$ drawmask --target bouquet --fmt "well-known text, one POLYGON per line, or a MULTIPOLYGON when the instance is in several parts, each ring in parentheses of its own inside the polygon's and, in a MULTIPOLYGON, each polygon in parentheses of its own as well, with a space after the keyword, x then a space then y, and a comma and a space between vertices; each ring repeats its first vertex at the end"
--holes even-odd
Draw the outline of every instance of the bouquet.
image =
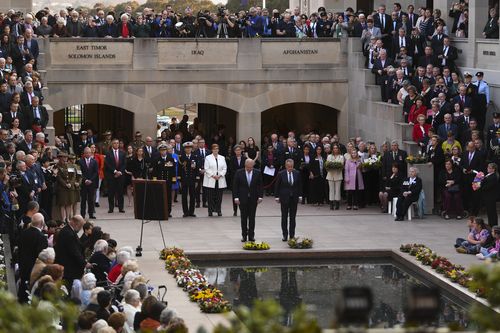
POLYGON ((289 247, 293 249, 308 249, 312 248, 313 244, 313 240, 308 238, 302 238, 304 239, 296 238, 291 238, 288 242, 289 247))
POLYGON ((269 250, 270 248, 269 244, 264 242, 259 243, 255 242, 247 242, 243 245, 243 249, 246 250, 258 250, 256 251, 263 250, 269 250))
POLYGON ((414 155, 410 155, 406 158, 406 162, 410 164, 424 164, 428 162, 427 157, 424 155, 412 156, 414 155))
POLYGON ((334 161, 326 161, 324 166, 327 171, 336 170, 342 170, 344 166, 342 162, 334 161))
POLYGON ((380 156, 373 156, 366 159, 362 162, 362 168, 365 170, 380 169, 382 165, 380 158, 380 156))
POLYGON ((475 176, 473 181, 472 183, 472 187, 473 191, 476 191, 480 189, 481 185, 482 178, 483 180, 485 176, 483 172, 478 172, 475 176))
POLYGON ((162 260, 164 260, 168 257, 166 256, 172 255, 177 257, 184 256, 184 252, 182 249, 174 247, 170 247, 172 248, 166 248, 160 251, 160 259, 162 260))

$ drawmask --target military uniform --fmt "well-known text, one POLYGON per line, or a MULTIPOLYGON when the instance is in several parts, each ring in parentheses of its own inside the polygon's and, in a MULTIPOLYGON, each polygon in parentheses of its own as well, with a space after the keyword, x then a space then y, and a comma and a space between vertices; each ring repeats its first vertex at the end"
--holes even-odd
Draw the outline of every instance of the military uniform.
POLYGON ((475 99, 476 103, 475 107, 477 110, 477 114, 478 128, 483 131, 486 119, 487 107, 489 103, 489 86, 482 78, 485 74, 482 72, 476 72, 476 76, 479 80, 473 83, 476 91, 475 99))
POLYGON ((145 146, 146 145, 145 141, 138 139, 140 140, 134 140, 131 144, 131 145, 135 151, 139 148, 141 148, 145 146))
POLYGON ((68 170, 68 164, 61 161, 57 164, 58 172, 56 178, 56 185, 55 189, 56 195, 56 202, 57 206, 68 206, 72 204, 71 200, 71 196, 72 190, 67 185, 71 185, 72 180, 70 174, 68 170))
POLYGON ((180 170, 182 189, 182 204, 183 212, 184 216, 194 216, 195 205, 196 197, 196 188, 197 178, 199 175, 198 171, 200 167, 199 163, 200 159, 192 151, 188 157, 184 152, 180 158, 180 170), (188 194, 189 196, 189 205, 188 202, 188 194))
POLYGON ((152 173, 153 177, 159 180, 165 180, 167 188, 167 203, 168 207, 169 217, 171 217, 172 203, 172 198, 171 194, 172 190, 172 186, 176 181, 175 162, 171 154, 164 155, 166 156, 161 156, 152 163, 153 171, 152 173))

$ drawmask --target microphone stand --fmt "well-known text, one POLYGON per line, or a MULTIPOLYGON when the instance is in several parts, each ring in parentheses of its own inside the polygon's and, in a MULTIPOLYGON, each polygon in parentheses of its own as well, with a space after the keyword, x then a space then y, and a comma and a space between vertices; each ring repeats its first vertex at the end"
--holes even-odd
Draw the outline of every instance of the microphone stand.
POLYGON ((136 257, 142 257, 142 250, 143 230, 145 222, 145 213, 147 194, 147 188, 149 180, 149 163, 145 162, 146 170, 146 175, 144 189, 144 193, 142 207, 142 218, 141 227, 140 240, 139 244, 136 249, 136 257))

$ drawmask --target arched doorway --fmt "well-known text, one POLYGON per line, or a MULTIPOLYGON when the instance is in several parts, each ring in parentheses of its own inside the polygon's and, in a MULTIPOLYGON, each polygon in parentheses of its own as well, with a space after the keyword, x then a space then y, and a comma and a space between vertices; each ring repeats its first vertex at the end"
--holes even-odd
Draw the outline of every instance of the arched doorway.
POLYGON ((319 133, 337 133, 338 129, 338 119, 339 111, 326 105, 311 103, 292 103, 280 105, 269 109, 261 113, 262 133, 263 136, 276 132, 286 136, 288 131, 293 130, 300 134, 312 131, 319 133))
POLYGON ((122 139, 127 142, 133 139, 134 125, 134 113, 118 107, 101 104, 80 104, 67 107, 63 109, 54 112, 54 126, 56 135, 63 135, 65 125, 72 124, 75 131, 85 128, 92 128, 98 136, 105 131, 109 130, 122 139))

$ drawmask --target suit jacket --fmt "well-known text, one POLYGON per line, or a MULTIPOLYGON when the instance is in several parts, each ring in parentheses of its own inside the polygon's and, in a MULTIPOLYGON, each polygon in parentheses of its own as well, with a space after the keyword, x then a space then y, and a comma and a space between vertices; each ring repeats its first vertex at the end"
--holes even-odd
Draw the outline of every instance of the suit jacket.
POLYGON ((84 181, 89 180, 92 182, 89 186, 93 188, 97 188, 99 183, 99 174, 97 161, 95 159, 91 158, 90 159, 89 167, 87 167, 86 158, 81 158, 79 161, 80 168, 82 172, 82 189, 84 185, 85 186, 86 186, 84 181))
POLYGON ((380 85, 384 84, 384 81, 387 74, 384 71, 382 75, 378 74, 378 70, 382 70, 393 64, 393 62, 391 58, 386 58, 386 59, 383 65, 382 63, 383 62, 379 59, 376 60, 372 69, 372 72, 375 73, 376 77, 376 85, 380 85))
MULTIPOLYGON (((16 115, 19 120, 20 123, 19 126, 20 129, 25 130, 27 129, 26 118, 24 112, 18 110, 16 115)), ((12 123, 13 117, 10 111, 9 111, 3 114, 3 120, 5 123, 10 125, 12 123)))
POLYGON ((233 155, 230 160, 230 165, 228 166, 230 171, 234 176, 239 169, 243 169, 245 167, 245 163, 246 157, 242 155, 238 164, 238 159, 233 155))
POLYGON ((27 142, 24 140, 17 145, 17 151, 21 150, 28 154, 30 150, 34 148, 34 142, 31 143, 31 148, 29 147, 27 142))
MULTIPOLYGON (((40 121, 42 128, 46 128, 47 125, 49 120, 49 116, 47 111, 45 107, 39 105, 38 108, 40 116, 40 121)), ((30 107, 25 109, 26 115, 28 119, 28 126, 31 127, 35 122, 35 118, 34 109, 31 105, 30 107)))
POLYGON ((443 41, 445 37, 449 37, 447 35, 443 34, 442 33, 440 40, 437 34, 433 36, 431 40, 431 46, 435 54, 437 55, 438 52, 443 49, 443 41))
POLYGON ((151 147, 151 155, 148 151, 146 146, 144 146, 143 149, 145 158, 147 163, 151 163, 151 162, 159 157, 159 153, 156 147, 151 147))
POLYGON ((470 96, 465 95, 464 97, 464 101, 463 103, 460 95, 453 97, 452 105, 453 104, 458 103, 461 105, 462 111, 464 107, 472 107, 473 98, 470 96))
POLYGON ((236 171, 233 181, 233 199, 239 198, 240 204, 245 205, 250 202, 256 203, 259 198, 263 198, 263 186, 262 175, 260 171, 255 169, 252 171, 252 175, 250 184, 248 184, 247 176, 247 172, 244 168, 236 171))
POLYGON ((54 248, 56 254, 55 263, 64 266, 64 278, 69 280, 74 279, 81 279, 86 263, 83 253, 83 248, 76 232, 72 229, 70 225, 67 225, 61 229, 56 242, 54 248))
MULTIPOLYGON (((458 51, 456 47, 450 45, 448 48, 447 57, 447 59, 444 59, 445 63, 444 62, 444 66, 448 66, 452 72, 456 68, 455 61, 457 60, 458 56, 458 51)), ((436 50, 435 53, 437 56, 445 54, 444 53, 444 48, 442 45, 442 47, 436 50)), ((442 64, 443 59, 438 59, 440 67, 443 63, 442 64)))
POLYGON ((203 180, 203 187, 215 188, 216 180, 211 177, 217 174, 222 176, 218 181, 219 190, 227 187, 225 176, 227 172, 227 165, 225 159, 222 155, 217 155, 217 163, 214 154, 209 154, 211 155, 206 156, 204 164, 205 176, 203 180))
POLYGON ((381 31, 383 35, 390 33, 392 29, 392 20, 391 16, 385 13, 384 16, 384 25, 382 25, 381 19, 379 13, 373 14, 374 26, 380 28, 381 31))
POLYGON ((19 237, 19 263, 20 275, 23 280, 29 280, 31 271, 40 252, 44 249, 48 247, 48 243, 47 238, 40 230, 34 227, 30 227, 23 231, 21 233, 19 237))
MULTIPOLYGON (((29 107, 31 106, 31 102, 29 98, 28 94, 26 91, 22 91, 20 98, 21 96, 20 104, 25 108, 29 107)), ((33 91, 34 96, 37 96, 41 102, 44 99, 39 91, 33 91)))
POLYGON ((26 39, 24 43, 26 48, 30 49, 29 50, 30 52, 36 61, 39 55, 39 45, 37 40, 33 38, 32 37, 30 47, 28 48, 28 47, 26 39))
MULTIPOLYGON (((447 135, 446 124, 440 124, 438 128, 437 134, 442 140, 446 140, 447 139, 447 135)), ((458 126, 455 124, 451 123, 450 125, 449 123, 449 131, 451 131, 455 137, 456 139, 458 135, 458 126)))
POLYGON ((117 26, 114 22, 110 25, 106 23, 105 24, 99 27, 99 37, 111 36, 112 37, 118 37, 118 31, 117 26))
POLYGON ((415 178, 415 182, 410 185, 410 179, 409 177, 405 178, 402 184, 401 189, 401 193, 411 191, 411 193, 409 196, 412 202, 413 201, 417 201, 422 190, 422 180, 418 176, 415 178))
MULTIPOLYGON (((474 170, 479 172, 484 170, 484 158, 482 154, 477 151, 475 151, 473 157, 471 161, 469 161, 469 153, 468 151, 464 151, 462 155, 461 161, 460 164, 461 168, 470 171, 474 170)), ((474 173, 467 173, 469 174, 465 174, 464 179, 465 179, 470 182, 472 181, 474 177, 474 173)))
POLYGON ((201 162, 197 155, 192 152, 189 157, 184 153, 180 156, 180 164, 179 164, 181 180, 184 183, 189 181, 192 183, 196 182, 196 178, 199 174, 200 162, 201 162))
POLYGON ((292 159, 294 162, 294 169, 298 170, 300 167, 300 150, 297 148, 293 148, 293 152, 292 153, 288 147, 285 147, 282 156, 283 156, 282 161, 283 168, 287 159, 292 159))
POLYGON ((498 16, 496 16, 496 17, 492 19, 493 18, 489 17, 483 30, 486 36, 485 37, 489 39, 498 39, 499 37, 499 33, 498 16))
MULTIPOLYGON (((400 52, 400 37, 401 36, 397 35, 392 38, 392 54, 395 55, 400 52)), ((406 36, 404 38, 404 44, 407 50, 408 50, 408 54, 409 56, 413 56, 413 48, 414 50, 413 44, 410 38, 406 36)))
POLYGON ((436 56, 434 54, 430 56, 423 55, 419 58, 418 63, 417 65, 419 66, 426 67, 427 65, 431 64, 434 66, 438 66, 439 64, 439 62, 436 56))
POLYGON ((492 173, 494 174, 486 175, 481 182, 481 188, 480 186, 481 195, 481 199, 484 201, 491 201, 495 202, 498 194, 498 177, 497 173, 492 173))
POLYGON ((117 167, 115 160, 114 151, 112 148, 106 155, 105 157, 104 164, 104 169, 105 177, 109 178, 113 178, 114 176, 114 172, 115 170, 119 171, 123 174, 125 173, 126 161, 126 157, 124 152, 119 150, 118 152, 119 158, 119 162, 117 167))
POLYGON ((290 203, 291 200, 297 203, 300 197, 302 197, 302 179, 299 171, 295 170, 292 171, 293 179, 293 183, 291 186, 288 180, 288 172, 286 169, 279 172, 276 179, 275 190, 275 198, 279 199, 281 203, 286 204, 290 203))

